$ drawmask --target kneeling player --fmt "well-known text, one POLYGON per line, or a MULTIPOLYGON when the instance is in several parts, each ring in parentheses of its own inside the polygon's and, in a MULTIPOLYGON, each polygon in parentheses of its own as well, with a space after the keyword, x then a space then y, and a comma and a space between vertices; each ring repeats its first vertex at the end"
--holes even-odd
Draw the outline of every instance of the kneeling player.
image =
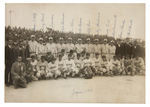
POLYGON ((99 57, 99 53, 97 53, 96 52, 95 57, 93 60, 93 67, 95 71, 96 76, 97 75, 101 75, 101 63, 100 65, 101 58, 99 57))
POLYGON ((102 73, 100 74, 103 75, 108 76, 110 71, 109 70, 108 62, 106 58, 106 56, 102 56, 101 69, 102 73))
POLYGON ((143 58, 137 56, 134 60, 134 66, 136 70, 136 74, 144 74, 145 68, 144 62, 143 58))
POLYGON ((78 53, 77 55, 77 59, 75 61, 75 65, 78 72, 77 76, 78 76, 82 77, 82 73, 83 63, 80 57, 81 54, 78 53))
POLYGON ((39 80, 36 78, 37 68, 37 61, 34 54, 33 56, 32 54, 31 58, 31 62, 30 62, 32 66, 33 73, 34 73, 32 77, 33 77, 33 80, 39 80))
POLYGON ((62 56, 63 57, 60 53, 59 58, 57 62, 58 66, 58 71, 60 71, 62 77, 65 78, 67 77, 66 68, 65 60, 62 60, 62 56))
POLYGON ((111 60, 112 62, 112 69, 113 75, 119 75, 121 72, 121 66, 120 61, 115 57, 117 56, 113 56, 113 60, 111 60))
POLYGON ((74 60, 72 58, 72 54, 69 54, 68 56, 68 60, 66 61, 67 75, 67 76, 71 75, 69 76, 75 77, 78 73, 78 71, 75 66, 74 60))
POLYGON ((40 80, 41 79, 46 79, 47 65, 47 61, 45 61, 45 57, 43 56, 41 56, 41 61, 38 62, 37 67, 37 74, 36 74, 38 79, 40 80))
POLYGON ((61 74, 61 73, 58 69, 58 64, 56 62, 56 58, 53 57, 51 60, 52 61, 48 63, 47 77, 48 78, 52 78, 53 76, 56 80, 61 74))
POLYGON ((83 66, 82 73, 85 79, 91 79, 93 76, 92 67, 92 63, 90 59, 90 54, 88 53, 86 53, 86 58, 83 62, 83 66))
POLYGON ((126 57, 124 61, 124 63, 126 75, 134 75, 135 73, 135 69, 133 61, 133 59, 131 59, 128 57, 126 57))

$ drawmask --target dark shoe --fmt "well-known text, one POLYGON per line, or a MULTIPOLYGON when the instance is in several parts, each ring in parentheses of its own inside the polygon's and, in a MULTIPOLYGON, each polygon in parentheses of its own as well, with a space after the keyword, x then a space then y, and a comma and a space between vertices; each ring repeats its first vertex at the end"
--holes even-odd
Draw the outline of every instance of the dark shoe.
POLYGON ((7 83, 8 84, 4 84, 8 87, 11 85, 7 83))

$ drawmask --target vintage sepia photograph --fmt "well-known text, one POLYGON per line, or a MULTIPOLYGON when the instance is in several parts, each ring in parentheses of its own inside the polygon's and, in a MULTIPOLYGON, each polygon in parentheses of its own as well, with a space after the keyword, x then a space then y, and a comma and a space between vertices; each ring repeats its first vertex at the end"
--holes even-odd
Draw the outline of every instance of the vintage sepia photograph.
POLYGON ((5 71, 4 79, 5 77, 5 84, 4 88, 5 94, 4 98, 6 103, 85 103, 118 103, 141 104, 145 104, 145 58, 145 3, 6 3, 5 6, 5 71))

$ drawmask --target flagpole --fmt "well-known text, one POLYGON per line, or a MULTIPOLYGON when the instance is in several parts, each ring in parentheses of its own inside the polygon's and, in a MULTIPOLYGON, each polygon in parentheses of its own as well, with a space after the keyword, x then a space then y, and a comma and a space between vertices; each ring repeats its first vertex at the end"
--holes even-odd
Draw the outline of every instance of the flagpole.
POLYGON ((72 19, 71 26, 72 30, 70 31, 74 32, 74 19, 72 19))
POLYGON ((33 25, 33 29, 35 32, 36 28, 36 18, 37 14, 35 13, 33 13, 33 23, 34 21, 33 25))
POLYGON ((99 31, 100 23, 100 12, 98 12, 97 22, 96 27, 97 25, 97 35, 99 35, 99 31))
POLYGON ((79 33, 83 32, 82 31, 82 18, 80 18, 79 27, 79 33))
POLYGON ((122 38, 123 31, 125 23, 125 19, 122 21, 121 30, 119 37, 122 38))
POLYGON ((54 22, 53 21, 54 15, 51 15, 51 27, 53 30, 54 26, 54 22))
POLYGON ((128 33, 127 31, 128 38, 131 34, 131 30, 133 25, 133 20, 131 19, 129 24, 128 33))
POLYGON ((45 28, 44 30, 45 23, 44 21, 45 17, 45 14, 44 13, 40 14, 42 15, 42 20, 41 18, 42 25, 42 29, 44 32, 45 28))
POLYGON ((91 30, 91 24, 90 19, 87 25, 87 32, 90 36, 91 30))
POLYGON ((63 33, 64 29, 64 12, 62 15, 62 23, 61 21, 62 28, 61 29, 63 33))
POLYGON ((115 35, 116 31, 115 33, 116 28, 117 16, 118 15, 114 15, 114 23, 112 36, 115 38, 117 37, 115 35))
POLYGON ((106 29, 106 34, 108 37, 109 32, 109 28, 110 20, 107 20, 106 29))
POLYGON ((9 9, 9 14, 10 18, 9 16, 10 23, 10 27, 12 24, 12 12, 14 11, 10 10, 9 9))

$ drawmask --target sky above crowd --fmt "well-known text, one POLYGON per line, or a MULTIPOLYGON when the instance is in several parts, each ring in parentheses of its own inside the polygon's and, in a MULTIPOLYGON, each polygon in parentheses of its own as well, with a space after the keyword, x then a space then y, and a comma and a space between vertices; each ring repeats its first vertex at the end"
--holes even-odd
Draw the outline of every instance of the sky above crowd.
POLYGON ((76 33, 80 33, 78 32, 84 33, 97 34, 99 29, 99 34, 103 35, 108 34, 108 36, 113 36, 117 38, 120 37, 124 38, 127 37, 145 39, 145 5, 143 4, 100 4, 96 3, 98 4, 6 4, 6 11, 5 18, 6 26, 12 26, 23 27, 31 29, 33 29, 35 24, 35 29, 37 30, 42 29, 46 30, 46 27, 52 28, 53 26, 53 29, 68 32, 72 31, 76 33))

